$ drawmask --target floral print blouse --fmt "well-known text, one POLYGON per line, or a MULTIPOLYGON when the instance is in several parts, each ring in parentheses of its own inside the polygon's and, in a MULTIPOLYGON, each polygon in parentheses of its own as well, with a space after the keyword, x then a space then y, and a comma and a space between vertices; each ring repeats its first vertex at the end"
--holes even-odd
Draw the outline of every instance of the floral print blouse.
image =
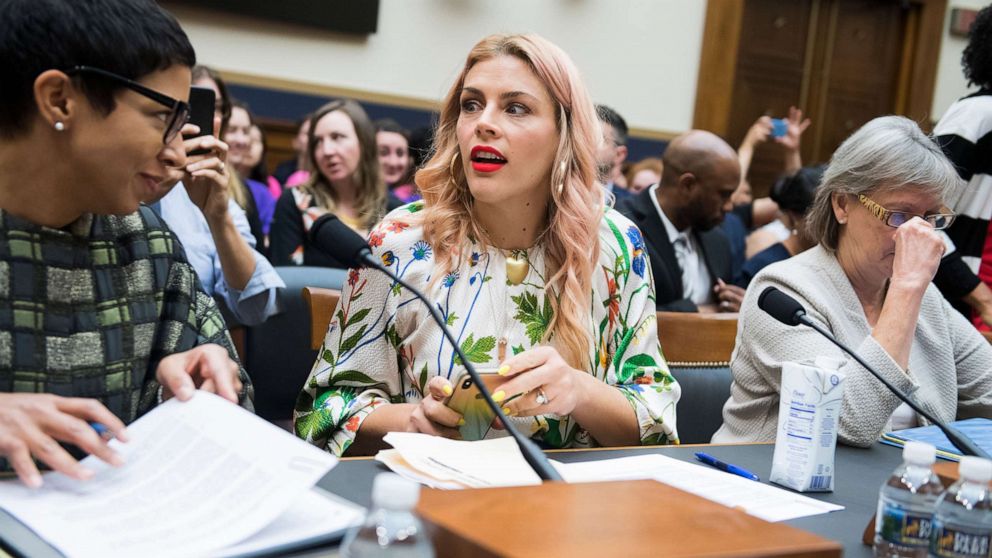
MULTIPOLYGON (((420 402, 430 379, 441 374, 454 383, 464 368, 423 304, 386 276, 374 270, 351 270, 317 359, 296 404, 294 419, 296 435, 339 456, 348 449, 364 419, 382 404, 420 402)), ((376 257, 403 279, 426 292, 453 332, 467 358, 479 368, 498 368, 498 339, 504 339, 506 356, 538 346, 553 316, 545 285, 543 249, 538 245, 513 257, 526 257, 530 266, 524 281, 514 286, 507 281, 505 253, 497 248, 484 249, 473 243, 466 246, 461 266, 429 286, 434 265, 434 248, 423 239, 421 227, 409 218, 423 208, 422 202, 413 202, 390 213, 370 234, 369 243, 376 257)), ((601 222, 599 263, 593 277, 589 330, 595 343, 590 348, 584 370, 624 393, 636 415, 642 444, 678 443, 675 408, 681 391, 663 358, 657 336, 654 292, 642 234, 631 222, 612 209, 605 212, 601 222)), ((570 416, 549 415, 511 418, 518 428, 549 447, 592 447, 598 443, 570 416)))

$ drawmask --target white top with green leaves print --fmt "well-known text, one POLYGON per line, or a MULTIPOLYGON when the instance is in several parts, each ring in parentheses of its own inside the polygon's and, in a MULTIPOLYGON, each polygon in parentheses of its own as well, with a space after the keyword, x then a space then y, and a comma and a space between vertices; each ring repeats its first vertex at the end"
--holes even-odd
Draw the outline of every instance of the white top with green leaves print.
MULTIPOLYGON (((297 436, 340 456, 351 444, 363 420, 380 404, 420 402, 429 379, 441 374, 454 382, 463 369, 451 346, 431 318, 428 310, 412 295, 375 270, 352 270, 332 319, 321 350, 297 402, 294 419, 297 436)), ((424 291, 446 320, 467 357, 478 367, 497 367, 497 338, 508 337, 508 355, 539 346, 553 313, 546 295, 543 251, 539 244, 526 253, 531 268, 521 285, 509 285, 506 276, 505 256, 500 249, 466 245, 462 266, 430 285, 435 250, 423 240, 422 228, 409 217, 423 208, 420 201, 392 211, 368 237, 375 256, 405 280, 424 291)), ((589 329, 593 340, 585 370, 624 393, 637 416, 642 444, 677 443, 676 405, 681 393, 661 354, 657 336, 653 287, 641 233, 629 220, 610 209, 601 220, 599 265, 594 272, 589 329)), ((595 440, 569 416, 547 415, 512 419, 536 439, 551 447, 588 447, 597 445, 595 440)))

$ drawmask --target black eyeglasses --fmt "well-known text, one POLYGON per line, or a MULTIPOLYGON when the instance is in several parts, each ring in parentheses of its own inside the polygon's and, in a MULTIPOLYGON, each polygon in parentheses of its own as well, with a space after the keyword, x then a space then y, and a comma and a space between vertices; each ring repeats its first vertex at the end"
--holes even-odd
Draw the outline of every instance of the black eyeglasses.
POLYGON ((171 112, 166 120, 166 125, 163 137, 163 144, 169 144, 188 121, 190 112, 190 107, 188 103, 168 96, 140 84, 132 80, 111 72, 90 66, 81 65, 74 67, 66 73, 70 75, 81 73, 87 73, 99 76, 116 82, 160 104, 169 108, 171 112))

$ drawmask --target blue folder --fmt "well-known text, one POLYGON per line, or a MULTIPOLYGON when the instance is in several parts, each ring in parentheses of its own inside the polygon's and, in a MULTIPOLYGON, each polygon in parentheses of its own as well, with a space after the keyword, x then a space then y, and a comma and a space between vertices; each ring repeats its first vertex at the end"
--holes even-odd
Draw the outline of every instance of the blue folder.
MULTIPOLYGON (((961 453, 955 448, 937 426, 931 425, 885 433, 880 440, 882 443, 899 447, 903 447, 907 441, 919 441, 928 443, 936 447, 938 457, 952 461, 960 461, 961 453)), ((992 454, 992 420, 984 418, 972 418, 951 423, 952 426, 967 436, 977 445, 987 453, 992 454)))

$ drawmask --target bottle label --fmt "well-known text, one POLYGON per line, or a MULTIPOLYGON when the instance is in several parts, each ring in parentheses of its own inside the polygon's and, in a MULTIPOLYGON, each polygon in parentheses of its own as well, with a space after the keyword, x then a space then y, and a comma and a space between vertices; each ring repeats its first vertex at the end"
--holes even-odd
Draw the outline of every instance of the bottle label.
POLYGON ((932 528, 932 514, 905 509, 898 505, 890 502, 883 502, 878 529, 879 535, 889 543, 907 546, 929 547, 932 528))
POLYGON ((989 558, 992 547, 989 532, 977 532, 966 531, 956 527, 942 524, 939 520, 934 519, 934 535, 930 545, 931 554, 938 557, 959 558, 969 558, 974 557, 989 558))

